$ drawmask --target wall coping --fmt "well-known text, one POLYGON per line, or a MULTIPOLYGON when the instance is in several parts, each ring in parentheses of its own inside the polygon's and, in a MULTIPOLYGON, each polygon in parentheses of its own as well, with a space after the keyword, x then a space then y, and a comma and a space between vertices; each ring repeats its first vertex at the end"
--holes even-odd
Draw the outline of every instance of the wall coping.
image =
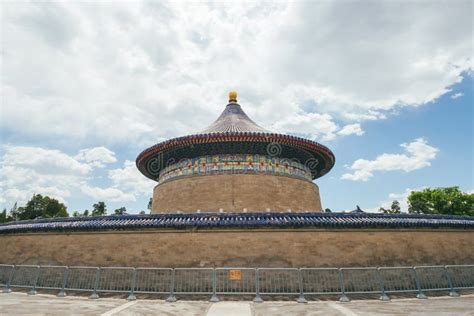
POLYGON ((61 233, 115 231, 148 231, 153 230, 166 231, 170 230, 179 231, 186 231, 247 230, 267 229, 271 231, 278 230, 292 231, 326 229, 351 230, 370 229, 394 230, 405 229, 411 230, 418 229, 440 230, 438 229, 474 230, 474 217, 466 216, 438 215, 354 213, 323 213, 319 212, 297 213, 267 212, 269 213, 195 213, 173 214, 121 215, 42 219, 10 222, 0 225, 0 234, 36 233, 43 232, 57 232, 61 233))

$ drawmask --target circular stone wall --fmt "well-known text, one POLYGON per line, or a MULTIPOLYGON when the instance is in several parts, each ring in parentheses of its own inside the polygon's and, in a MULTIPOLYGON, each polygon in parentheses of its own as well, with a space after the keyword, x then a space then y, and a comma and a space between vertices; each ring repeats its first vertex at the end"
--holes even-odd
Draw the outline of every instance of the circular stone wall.
POLYGON ((152 213, 181 211, 185 212, 208 211, 235 211, 240 212, 246 209, 253 212, 266 212, 268 208, 273 211, 310 211, 315 212, 322 210, 318 186, 309 181, 284 176, 241 174, 232 174, 230 175, 214 175, 194 176, 173 180, 157 185, 154 189, 152 209, 152 213))

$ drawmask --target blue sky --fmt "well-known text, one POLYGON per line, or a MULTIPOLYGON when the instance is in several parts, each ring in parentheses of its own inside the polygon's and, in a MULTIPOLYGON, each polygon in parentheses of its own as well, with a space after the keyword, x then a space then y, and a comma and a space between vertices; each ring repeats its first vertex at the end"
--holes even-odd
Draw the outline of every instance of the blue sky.
POLYGON ((132 214, 145 209, 154 184, 135 169, 134 160, 140 151, 156 142, 202 130, 218 116, 226 104, 228 90, 238 90, 240 104, 253 120, 269 130, 311 138, 331 148, 337 157, 334 169, 316 182, 320 187, 323 206, 336 210, 351 210, 357 205, 372 212, 398 198, 405 210, 408 191, 426 187, 459 185, 466 193, 474 190, 473 142, 472 1, 403 2, 340 1, 336 2, 256 3, 175 3, 129 2, 96 4, 73 2, 7 2, 2 5, 2 73, 0 172, 0 206, 8 209, 17 201, 21 205, 35 193, 47 194, 63 201, 70 211, 89 209, 96 201, 105 201, 110 211, 124 205, 132 214))
POLYGON ((402 108, 394 115, 384 120, 368 122, 364 126, 365 134, 360 137, 343 138, 334 142, 331 147, 336 155, 337 164, 330 174, 318 181, 325 206, 337 210, 349 208, 357 203, 363 208, 377 208, 381 205, 388 205, 392 200, 396 199, 403 203, 406 197, 407 189, 420 189, 426 187, 458 186, 465 192, 472 192, 474 187, 473 140, 473 107, 474 101, 472 76, 464 74, 463 82, 451 86, 452 91, 446 94, 429 104, 414 108, 402 108), (419 137, 424 138, 432 146, 439 150, 435 158, 430 162, 430 166, 409 172, 401 171, 381 171, 377 173, 368 181, 346 181, 339 179, 347 170, 345 166, 360 158, 372 160, 382 153, 388 153, 399 154, 404 152, 400 144, 410 142, 419 137), (454 99, 451 98, 459 92, 464 95, 454 99))

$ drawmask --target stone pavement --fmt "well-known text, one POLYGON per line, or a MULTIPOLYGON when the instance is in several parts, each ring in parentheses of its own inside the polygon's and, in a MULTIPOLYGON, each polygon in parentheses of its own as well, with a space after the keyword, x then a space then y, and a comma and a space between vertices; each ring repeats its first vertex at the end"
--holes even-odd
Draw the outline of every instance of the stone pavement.
POLYGON ((269 301, 259 304, 243 301, 225 301, 217 303, 210 303, 203 301, 180 301, 173 303, 167 303, 161 300, 139 300, 129 302, 123 299, 111 298, 101 298, 97 300, 90 300, 85 297, 74 297, 58 298, 52 295, 46 295, 42 294, 31 296, 21 293, 12 293, 8 294, 0 293, 0 315, 102 315, 106 316, 117 315, 137 315, 222 316, 261 316, 274 315, 278 316, 295 315, 337 315, 341 316, 370 315, 474 315, 474 294, 466 295, 458 298, 444 297, 436 297, 425 300, 411 299, 395 299, 389 302, 383 302, 375 300, 355 300, 349 303, 340 303, 336 301, 317 301, 301 304, 294 302, 269 301))

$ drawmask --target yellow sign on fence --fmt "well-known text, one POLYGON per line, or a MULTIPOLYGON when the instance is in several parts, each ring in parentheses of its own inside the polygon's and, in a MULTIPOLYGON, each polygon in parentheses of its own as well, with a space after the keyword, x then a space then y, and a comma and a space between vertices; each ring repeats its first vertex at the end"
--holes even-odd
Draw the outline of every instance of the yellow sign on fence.
POLYGON ((229 270, 229 280, 234 281, 240 281, 241 279, 241 270, 229 270))

